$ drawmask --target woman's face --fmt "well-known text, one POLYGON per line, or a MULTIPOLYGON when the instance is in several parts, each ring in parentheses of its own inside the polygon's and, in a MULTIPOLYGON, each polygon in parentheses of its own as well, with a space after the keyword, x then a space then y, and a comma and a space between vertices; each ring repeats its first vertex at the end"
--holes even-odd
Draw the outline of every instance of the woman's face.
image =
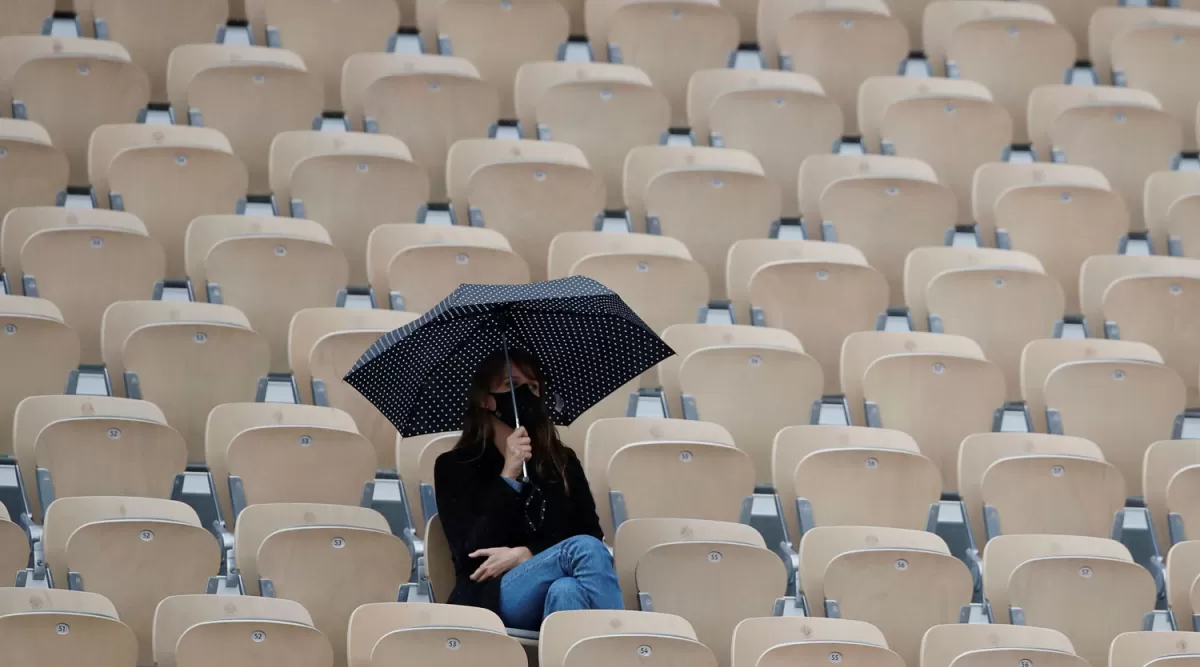
MULTIPOLYGON (((509 382, 508 372, 505 372, 493 378, 489 389, 491 393, 485 398, 483 407, 489 411, 496 410, 495 398, 492 394, 510 391, 512 387, 509 382)), ((526 383, 535 394, 540 396, 540 386, 538 381, 520 365, 512 365, 512 382, 516 387, 526 383)))

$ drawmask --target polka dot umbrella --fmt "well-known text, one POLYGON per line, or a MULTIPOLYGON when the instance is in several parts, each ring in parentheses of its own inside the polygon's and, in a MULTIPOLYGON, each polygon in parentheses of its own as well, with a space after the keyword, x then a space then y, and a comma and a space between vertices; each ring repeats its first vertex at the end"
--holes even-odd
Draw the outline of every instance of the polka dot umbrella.
POLYGON ((567 426, 588 409, 674 352, 610 289, 590 278, 579 276, 524 285, 462 285, 418 320, 380 337, 343 378, 383 413, 404 437, 458 430, 462 427, 469 385, 480 363, 495 352, 515 348, 537 357, 546 381, 542 392, 555 424, 567 426))

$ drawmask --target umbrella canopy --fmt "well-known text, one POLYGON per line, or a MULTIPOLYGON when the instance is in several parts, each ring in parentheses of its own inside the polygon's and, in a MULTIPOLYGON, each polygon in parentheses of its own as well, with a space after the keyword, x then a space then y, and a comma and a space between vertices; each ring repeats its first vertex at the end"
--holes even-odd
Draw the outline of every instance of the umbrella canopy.
POLYGON ((523 350, 538 359, 546 382, 542 392, 554 423, 565 426, 602 399, 674 353, 614 292, 590 278, 579 276, 524 285, 464 285, 416 321, 382 336, 343 378, 383 413, 404 437, 458 430, 462 427, 469 385, 481 361, 506 348, 523 350))

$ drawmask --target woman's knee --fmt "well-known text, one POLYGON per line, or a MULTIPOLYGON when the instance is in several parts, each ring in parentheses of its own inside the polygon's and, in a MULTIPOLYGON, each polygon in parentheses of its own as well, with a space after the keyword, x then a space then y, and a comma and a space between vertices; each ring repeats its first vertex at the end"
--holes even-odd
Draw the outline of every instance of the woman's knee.
POLYGON ((566 550, 571 552, 576 555, 602 555, 606 557, 612 557, 606 546, 602 541, 590 535, 577 535, 563 541, 562 545, 566 550))
POLYGON ((578 580, 572 577, 563 577, 554 581, 548 589, 545 600, 545 615, 558 611, 585 609, 588 608, 586 591, 578 580))

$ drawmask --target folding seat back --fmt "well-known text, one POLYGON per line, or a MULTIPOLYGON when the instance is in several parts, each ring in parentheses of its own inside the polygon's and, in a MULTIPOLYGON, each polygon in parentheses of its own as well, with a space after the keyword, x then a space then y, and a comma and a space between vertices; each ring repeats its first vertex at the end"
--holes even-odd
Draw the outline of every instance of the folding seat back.
MULTIPOLYGON (((1177 626, 1185 630, 1194 629, 1194 617, 1197 607, 1193 602, 1191 592, 1194 582, 1200 574, 1200 556, 1197 555, 1200 548, 1200 541, 1191 540, 1178 543, 1170 547, 1168 555, 1171 565, 1166 574, 1165 590, 1169 607, 1177 620, 1177 626)), ((1129 664, 1122 661, 1118 664, 1129 664)))
POLYGON ((161 245, 147 235, 143 224, 132 216, 89 210, 74 216, 83 218, 79 227, 65 226, 38 231, 28 238, 22 246, 22 266, 26 281, 32 280, 38 296, 51 300, 62 310, 65 322, 80 334, 83 360, 86 364, 101 362, 100 329, 104 310, 116 301, 143 299, 153 296, 155 283, 165 277, 166 258, 161 245))
MULTIPOLYGON (((518 121, 527 136, 536 136, 537 122, 536 108, 547 91, 557 85, 574 81, 601 81, 634 83, 650 86, 650 79, 642 70, 631 66, 600 62, 585 62, 546 61, 525 64, 520 68, 514 86, 514 99, 518 121)), ((572 34, 583 34, 582 30, 572 29, 572 34)), ((575 11, 568 2, 568 12, 575 11)))
POLYGON ((647 188, 656 177, 668 171, 687 168, 704 168, 762 174, 762 166, 758 158, 748 151, 723 149, 703 146, 687 146, 645 145, 631 148, 626 156, 622 155, 624 206, 635 227, 640 231, 642 220, 649 214, 646 200, 647 188))
POLYGON ((1160 256, 1112 255, 1090 257, 1083 265, 1080 274, 1080 295, 1083 312, 1088 324, 1089 337, 1098 338, 1104 336, 1104 323, 1103 300, 1105 293, 1112 284, 1121 278, 1140 275, 1187 276, 1200 276, 1200 262, 1193 258, 1160 256))
POLYGON ((584 275, 597 280, 618 294, 653 330, 661 332, 671 325, 695 322, 699 311, 709 303, 710 281, 703 267, 692 258, 647 254, 603 253, 585 256, 573 265, 569 275, 584 275))
POLYGON ((819 80, 829 98, 838 104, 843 114, 844 134, 854 136, 859 135, 857 106, 859 86, 869 77, 893 75, 899 71, 909 52, 911 43, 910 36, 899 18, 890 14, 884 2, 866 2, 862 0, 826 1, 822 3, 812 3, 804 10, 790 15, 776 28, 780 61, 787 60, 796 71, 814 76, 819 80))
POLYGON ((767 649, 756 663, 761 667, 782 667, 800 662, 809 662, 828 658, 830 653, 836 653, 841 660, 892 667, 898 667, 905 664, 903 659, 896 653, 887 647, 848 642, 805 641, 778 644, 767 649))
POLYGON ((0 24, 0 38, 12 35, 35 35, 40 34, 44 21, 54 13, 55 5, 54 0, 39 0, 32 2, 5 2, 5 18, 0 24))
POLYGON ((951 663, 952 667, 988 667, 994 665, 1010 664, 1012 660, 1037 660, 1039 664, 1060 667, 1083 667, 1090 663, 1073 653, 1054 650, 1023 648, 1003 648, 985 649, 970 651, 959 656, 951 663))
MULTIPOLYGON (((1200 226, 1195 221, 1194 215, 1200 204, 1200 198, 1191 193, 1177 199, 1170 207, 1165 217, 1165 225, 1160 219, 1159 230, 1150 230, 1152 234, 1157 231, 1160 236, 1165 235, 1169 252, 1191 258, 1200 257, 1200 226)), ((1148 178, 1147 193, 1150 194, 1148 178)))
POLYGON ((923 97, 900 100, 887 107, 881 125, 881 137, 895 154, 921 159, 934 168, 940 180, 950 187, 958 201, 958 222, 971 222, 970 198, 973 174, 980 165, 1002 159, 1014 136, 1012 120, 1003 106, 990 100, 949 97, 923 97), (951 150, 948 143, 952 143, 957 147, 951 150))
MULTIPOLYGON (((998 201, 1009 189, 1023 186, 1044 185, 1051 184, 1109 190, 1108 180, 1097 170, 1083 166, 1040 162, 1034 163, 994 162, 979 166, 975 172, 972 190, 972 208, 977 230, 982 237, 983 246, 995 245, 996 217, 995 209, 998 201)), ((1049 155, 1038 155, 1044 159, 1049 155)))
POLYGON ((1085 437, 1099 445, 1107 461, 1115 465, 1125 480, 1129 495, 1141 495, 1141 467, 1146 449, 1154 442, 1170 438, 1176 417, 1185 409, 1187 392, 1185 382, 1170 367, 1150 362, 1130 360, 1086 360, 1061 364, 1045 379, 1044 392, 1047 407, 1058 411, 1062 433, 1085 437))
POLYGON ((1128 276, 1113 282, 1104 293, 1104 315, 1106 326, 1111 322, 1117 326, 1121 338, 1144 342, 1151 345, 1162 354, 1165 364, 1176 371, 1188 386, 1187 406, 1200 405, 1200 394, 1197 387, 1200 364, 1200 320, 1197 316, 1197 304, 1200 297, 1200 278, 1183 276, 1128 276))
MULTIPOLYGON (((974 22, 996 21, 1011 25, 1015 22, 1037 22, 1054 25, 1054 17, 1048 9, 1033 3, 1027 3, 1017 6, 1002 5, 997 0, 972 0, 968 3, 962 4, 943 0, 927 5, 924 12, 922 26, 923 49, 931 69, 936 76, 946 75, 949 48, 954 31, 964 25, 974 22)), ((963 76, 968 79, 976 80, 972 77, 963 76)))
MULTIPOLYGON (((429 434, 405 438, 397 434, 396 439, 394 465, 404 485, 408 507, 414 519, 412 526, 418 537, 424 538, 425 524, 436 515, 436 497, 434 493, 434 468, 437 456, 453 447, 461 436, 461 432, 429 434)), ((450 579, 453 584, 454 574, 451 570, 450 579)), ((437 598, 444 600, 444 595, 437 598)), ((597 506, 598 514, 601 508, 597 506)))
POLYGON ((388 273, 392 259, 402 251, 420 246, 443 245, 511 250, 511 246, 503 236, 494 230, 458 225, 434 225, 402 223, 379 225, 369 235, 367 245, 367 270, 371 286, 375 290, 378 308, 390 308, 388 273))
POLYGON ((540 163, 581 167, 588 167, 587 159, 579 148, 570 144, 553 141, 494 139, 461 139, 452 145, 446 157, 446 186, 449 201, 454 208, 460 224, 468 224, 470 204, 467 196, 471 178, 477 170, 490 165, 514 162, 519 163, 540 163))
POLYGON ((108 599, 96 593, 48 588, 40 589, 5 587, 0 589, 0 616, 29 612, 54 611, 75 612, 117 619, 116 610, 108 599))
POLYGON ((434 602, 441 600, 448 600, 456 581, 456 574, 449 543, 441 524, 440 517, 435 514, 427 523, 421 536, 425 542, 425 566, 434 602))
POLYGON ((1182 532, 1184 536, 1188 534, 1196 535, 1200 533, 1200 518, 1195 509, 1197 500, 1200 499, 1200 465, 1192 465, 1178 471, 1171 478, 1166 490, 1166 508, 1172 518, 1178 517, 1178 521, 1182 524, 1182 532))
POLYGON ((1005 377, 999 367, 986 360, 947 354, 908 353, 881 357, 868 367, 863 380, 864 398, 878 409, 879 423, 873 424, 868 406, 868 424, 908 432, 921 446, 921 453, 939 465, 944 490, 955 490, 957 452, 962 439, 973 433, 990 431, 995 410, 1003 405, 1005 398, 1005 377))
POLYGON ((1110 651, 1110 664, 1114 667, 1125 667, 1135 664, 1157 663, 1161 659, 1165 659, 1166 664, 1176 664, 1174 660, 1184 657, 1194 657, 1196 633, 1181 631, 1161 631, 1159 632, 1131 632, 1123 633, 1114 638, 1110 651))
POLYGON ((24 569, 28 566, 31 554, 29 541, 22 527, 12 521, 9 512, 2 502, 0 504, 0 581, 15 580, 19 571, 24 569))
POLYGON ((1089 61, 1089 26, 1092 15, 1098 10, 1111 5, 1105 0, 1031 0, 1050 9, 1054 16, 1056 23, 1067 28, 1071 33, 1076 45, 1076 61, 1089 61))
POLYGON ((565 667, 603 667, 634 653, 641 655, 658 655, 660 659, 670 660, 698 667, 716 667, 718 662, 711 649, 694 639, 656 634, 622 634, 590 637, 581 640, 571 647, 561 664, 565 667))
POLYGON ((1057 652, 1073 654, 1074 650, 1068 638, 1058 631, 1037 627, 1001 624, 968 624, 955 623, 935 626, 929 629, 923 638, 921 646, 920 664, 924 667, 949 667, 963 654, 981 651, 1015 649, 1026 649, 1042 652, 1057 652))
POLYGON ((64 191, 68 183, 69 164, 65 155, 57 148, 51 145, 48 133, 35 122, 0 118, 0 152, 5 158, 0 164, 0 182, 5 183, 0 189, 0 221, 13 209, 28 206, 54 206, 58 192, 64 191))
POLYGON ((771 442, 782 427, 809 423, 813 402, 821 399, 823 382, 820 366, 815 359, 795 349, 747 345, 731 345, 701 348, 690 353, 679 368, 679 379, 685 413, 692 412, 689 417, 715 422, 729 429, 738 447, 752 456, 758 483, 770 483, 771 442))
MULTIPOLYGON (((423 508, 426 518, 436 512, 436 498, 434 485, 436 461, 440 455, 449 451, 455 447, 461 437, 461 433, 455 432, 440 435, 429 440, 422 446, 418 455, 415 474, 411 474, 407 477, 407 484, 411 484, 418 491, 420 498, 417 504, 409 506, 423 508)), ((404 475, 410 471, 400 471, 401 479, 406 479, 404 475)), ((398 454, 397 459, 397 466, 401 462, 398 454)), ((417 510, 413 509, 414 515, 417 510)))
MULTIPOLYGON (((1200 450, 1192 440, 1165 440, 1153 443, 1147 450, 1144 460, 1142 480, 1145 504, 1151 513, 1154 523, 1154 528, 1162 553, 1166 553, 1175 541, 1171 539, 1167 519, 1167 490, 1171 480, 1181 470, 1200 464, 1200 450)), ((1185 578, 1188 587, 1198 573, 1185 578)), ((1186 586, 1177 590, 1177 594, 1186 596, 1186 586)), ((1177 611, 1176 615, 1181 617, 1185 615, 1177 611)), ((1187 621, 1182 622, 1185 626, 1187 621)))
MULTIPOLYGON (((128 50, 133 63, 145 71, 150 80, 150 100, 157 102, 167 102, 167 63, 172 50, 179 45, 212 42, 219 27, 224 26, 230 17, 228 3, 221 0, 172 0, 166 3, 149 0, 90 0, 80 4, 90 4, 93 18, 99 24, 103 21, 104 34, 97 36, 120 44, 128 50)), ((84 34, 91 36, 90 25, 84 34)))
MULTIPOLYGON (((907 99, 933 97, 992 101, 992 96, 984 86, 976 82, 958 79, 952 79, 894 76, 873 76, 864 81, 859 89, 858 104, 858 124, 864 150, 871 152, 882 152, 881 135, 885 113, 893 103, 907 99)), ((988 161, 1000 159, 998 155, 991 157, 988 161)), ((937 165, 932 165, 936 171, 937 165)))
POLYGON ((856 447, 821 450, 810 453, 799 462, 793 476, 794 494, 810 506, 814 525, 873 525, 920 530, 928 524, 930 506, 937 503, 941 496, 942 483, 938 467, 918 452, 870 447, 856 447))
POLYGON ((946 185, 928 181, 882 176, 844 178, 829 184, 820 198, 821 219, 833 225, 834 240, 860 248, 869 263, 886 277, 890 290, 888 304, 896 306, 903 306, 903 266, 908 253, 919 247, 943 245, 948 234, 956 222, 955 193, 946 185))
MULTIPOLYGON (((1198 203, 1191 196, 1200 193, 1200 175, 1193 172, 1163 170, 1152 174, 1146 179, 1144 202, 1144 220, 1155 249, 1167 248, 1168 233, 1180 233, 1176 231, 1168 232, 1168 227, 1172 219, 1171 210, 1176 208, 1175 204, 1183 200, 1176 215, 1181 219, 1191 211, 1198 203)), ((1177 222, 1175 226, 1180 230, 1189 228, 1177 222)))
POLYGON ((782 92, 809 93, 823 96, 823 88, 816 79, 808 75, 788 71, 766 70, 747 70, 727 67, 723 68, 700 70, 694 73, 688 83, 687 96, 687 109, 689 125, 698 145, 706 146, 711 145, 711 132, 710 115, 713 104, 717 98, 727 93, 739 91, 774 90, 782 92))
MULTIPOLYGON (((411 154, 402 141, 391 136, 360 132, 333 133, 316 130, 297 130, 278 133, 272 141, 269 166, 270 187, 280 211, 291 214, 291 185, 293 174, 299 164, 322 156, 325 160, 314 160, 297 174, 297 179, 305 182, 305 190, 310 193, 319 192, 317 178, 324 175, 332 176, 338 173, 324 174, 338 164, 352 161, 356 155, 368 166, 360 171, 356 162, 352 162, 359 173, 370 174, 371 165, 391 165, 391 161, 411 162, 411 154)), ((395 173, 403 178, 403 192, 419 190, 421 179, 426 177, 423 171, 409 167, 395 173)))
POLYGON ((91 40, 67 39, 47 39, 45 35, 35 34, 8 36, 0 40, 0 62, 5 63, 0 69, 0 107, 4 108, 7 116, 12 117, 11 104, 14 98, 12 88, 15 74, 21 65, 30 60, 45 57, 52 57, 63 54, 88 54, 91 48, 115 57, 124 56, 127 61, 127 52, 119 44, 111 43, 90 44, 91 40))
MULTIPOLYGON (((156 608, 153 629, 153 647, 155 663, 163 667, 177 667, 177 645, 182 635, 194 626, 211 622, 256 620, 307 626, 312 626, 311 616, 302 606, 292 600, 253 596, 241 596, 237 597, 197 594, 172 596, 164 599, 156 608)), ((214 644, 228 641, 231 637, 225 637, 214 644)), ((193 636, 189 641, 194 642, 197 636, 193 636)))
POLYGON ((7 614, 0 618, 0 641, 4 642, 9 657, 16 664, 32 667, 51 667, 70 664, 89 664, 98 667, 125 667, 138 663, 138 640, 128 626, 117 619, 84 613, 55 611, 7 614))
POLYGON ((51 52, 25 59, 14 71, 12 79, 12 99, 24 102, 26 117, 40 124, 47 130, 55 146, 61 149, 69 159, 71 182, 84 183, 87 177, 87 149, 92 130, 104 124, 136 121, 138 113, 149 102, 150 86, 145 72, 130 61, 128 52, 116 42, 53 37, 41 37, 52 42, 51 52))
POLYGON ((293 317, 289 327, 288 352, 289 363, 301 397, 301 403, 311 404, 313 400, 312 375, 309 365, 309 355, 314 345, 327 334, 343 331, 364 331, 385 332, 405 326, 417 318, 417 314, 406 312, 393 312, 377 309, 366 309, 326 307, 300 310, 293 317))
POLYGON ((51 567, 58 585, 66 585, 69 572, 82 578, 82 588, 103 595, 112 601, 121 619, 134 631, 138 641, 139 664, 152 662, 152 630, 154 611, 161 600, 172 595, 205 592, 208 577, 218 574, 221 550, 210 532, 203 528, 192 508, 175 501, 109 497, 82 497, 57 501, 46 513, 47 562, 51 567), (72 524, 70 533, 56 537, 56 562, 50 561, 50 532, 57 519, 72 524), (112 513, 113 509, 125 509, 127 513, 112 513), (72 499, 80 502, 63 505, 72 499))
POLYGON ((523 284, 531 281, 531 269, 525 258, 508 249, 455 245, 425 245, 406 248, 393 255, 388 270, 388 293, 394 306, 415 313, 425 312, 440 302, 462 284, 523 284))
POLYGON ((1031 341, 1053 336, 1056 325, 1063 318, 1064 304, 1063 291, 1055 279, 1040 272, 1012 269, 983 267, 947 270, 935 277, 926 288, 926 299, 935 330, 967 336, 979 343, 987 359, 1003 371, 1007 388, 1006 398, 1011 401, 1020 400, 1020 359, 1025 346, 1031 341))
POLYGON ((528 659, 523 646, 515 639, 501 632, 473 628, 428 626, 394 631, 381 638, 372 651, 370 664, 374 667, 380 667, 402 661, 412 660, 422 664, 436 664, 448 667, 468 667, 485 662, 502 667, 520 667, 526 664, 528 659))
POLYGON ((820 201, 826 187, 835 181, 854 176, 893 177, 937 182, 937 176, 930 166, 916 159, 873 154, 851 155, 810 155, 801 165, 799 173, 799 203, 802 220, 810 230, 815 231, 823 220, 820 208, 820 201))
MULTIPOLYGON (((0 338, 0 368, 4 369, 5 382, 0 383, 0 434, 12 434, 12 413, 21 400, 29 396, 61 393, 65 385, 69 371, 76 369, 80 360, 80 344, 78 334, 64 323, 58 307, 46 300, 0 294, 0 327, 5 335, 0 338)), ((8 437, 0 438, 1 454, 12 455, 12 446, 8 437)))
POLYGON ((1200 21, 1195 25, 1169 24, 1144 24, 1126 29, 1115 36, 1111 44, 1112 65, 1114 76, 1120 78, 1122 84, 1150 92, 1162 103, 1163 109, 1176 117, 1184 129, 1184 146, 1187 151, 1197 148, 1195 130, 1195 111, 1200 97, 1183 86, 1177 86, 1178 77, 1187 75, 1186 63, 1195 60, 1200 39, 1200 21))
POLYGON ((821 386, 824 394, 839 394, 839 363, 842 345, 846 337, 855 332, 875 330, 878 317, 887 309, 887 283, 881 272, 869 266, 817 260, 786 260, 767 264, 756 271, 750 281, 750 295, 753 308, 761 312, 763 321, 755 323, 791 331, 820 365, 823 381, 821 386))
POLYGON ((861 251, 851 245, 832 242, 785 239, 744 239, 731 245, 727 256, 725 277, 727 294, 733 308, 733 316, 736 321, 751 322, 749 285, 752 277, 758 269, 768 264, 785 260, 810 260, 825 261, 866 266, 867 262, 861 251))
POLYGON ((1083 535, 1103 538, 1112 535, 1115 514, 1124 507, 1126 492, 1124 480, 1115 467, 1101 460, 1062 455, 1025 455, 999 460, 991 464, 984 473, 979 488, 987 519, 995 518, 1000 530, 1007 533, 1020 534, 1083 535))
POLYGON ((1022 609, 1028 624, 1060 630, 1070 638, 1079 655, 1093 665, 1108 666, 1109 647, 1119 633, 1140 630, 1144 615, 1153 610, 1156 592, 1153 578, 1143 566, 1123 560, 1092 557, 1060 556, 1026 561, 1013 571, 1009 583, 1011 605, 1022 609), (1094 613, 1099 609, 1104 609, 1103 614, 1094 613))
POLYGON ((843 619, 827 619, 816 617, 782 617, 749 618, 744 620, 737 625, 734 631, 731 648, 732 658, 731 667, 741 667, 758 664, 759 657, 774 647, 800 641, 804 643, 819 643, 826 646, 835 643, 886 647, 886 640, 878 629, 865 622, 843 619))
POLYGON ((211 128, 182 125, 161 125, 141 123, 119 123, 100 126, 92 133, 88 150, 88 176, 96 202, 102 208, 110 206, 109 171, 114 158, 125 149, 145 147, 189 147, 207 149, 232 154, 232 148, 227 138, 220 132, 211 128))
POLYGON ((612 491, 621 495, 613 498, 613 503, 622 509, 626 516, 613 519, 660 518, 687 518, 734 522, 740 520, 746 500, 753 495, 755 483, 754 462, 747 453, 729 445, 701 442, 658 441, 627 444, 615 453, 608 464, 607 478, 612 491), (669 486, 662 485, 664 480, 672 480, 669 486))
MULTIPOLYGON (((1006 433, 995 432, 971 434, 964 439, 958 455, 958 486, 959 494, 967 508, 976 545, 984 545, 988 537, 984 527, 984 516, 981 486, 984 475, 992 464, 1018 457, 1069 457, 1103 462, 1104 458, 1097 444, 1083 438, 1039 433, 1006 433)), ((1018 531, 1004 529, 1010 535, 1018 531)), ((1109 528, 1111 533, 1111 518, 1109 528)))
POLYGON ((333 664, 333 651, 328 639, 310 624, 302 624, 270 619, 234 619, 202 622, 189 628, 181 635, 176 651, 176 664, 180 667, 202 667, 216 662, 231 667, 255 667, 265 664, 285 664, 300 667, 324 667, 333 664))
POLYGON ((952 270, 983 267, 1020 270, 1044 274, 1042 263, 1034 256, 1026 252, 976 247, 929 246, 913 249, 904 262, 904 301, 908 306, 913 328, 918 331, 929 331, 929 314, 927 291, 931 282, 941 273, 952 270))
POLYGON ((1133 231, 1145 229, 1142 218, 1145 181, 1150 174, 1171 167, 1184 145, 1182 126, 1176 118, 1157 108, 1138 106, 1109 104, 1090 106, 1077 106, 1062 112, 1051 126, 1050 137, 1056 151, 1061 151, 1062 161, 1092 166, 1105 174, 1114 189, 1124 200, 1130 213, 1133 231))
MULTIPOLYGON (((423 75, 438 73, 478 78, 478 70, 467 59, 420 53, 362 52, 349 56, 342 67, 341 104, 351 128, 357 130, 364 129, 364 105, 366 89, 374 82, 387 76, 400 74, 411 75, 423 75)), ((415 20, 415 16, 402 10, 401 20, 411 25, 415 20)))
POLYGON ((790 349, 802 353, 803 349, 794 334, 782 329, 740 325, 694 324, 676 324, 663 331, 663 339, 676 351, 676 355, 669 357, 658 365, 658 381, 663 388, 670 416, 683 417, 679 373, 680 366, 690 353, 701 348, 722 345, 748 345, 790 349))
POLYGON ((691 259, 691 254, 683 243, 675 238, 650 234, 634 233, 615 234, 606 232, 592 231, 588 232, 563 232, 555 236, 550 245, 547 266, 548 279, 566 278, 577 262, 592 255, 645 255, 686 259, 691 259))
POLYGON ((1082 106, 1115 104, 1122 105, 1143 106, 1156 109, 1162 108, 1152 93, 1131 88, 1108 86, 1076 86, 1068 84, 1038 86, 1030 93, 1027 112, 1028 129, 1030 141, 1037 156, 1044 161, 1052 159, 1053 149, 1059 147, 1052 142, 1050 134, 1053 124, 1062 113, 1071 108, 1082 106))
MULTIPOLYGON (((544 618, 541 629, 546 639, 538 641, 538 664, 545 667, 562 667, 567 656, 576 645, 584 640, 631 635, 644 637, 650 635, 695 641, 696 634, 690 623, 681 617, 671 614, 622 610, 572 610, 553 614, 544 618)), ((575 655, 572 664, 582 656, 575 655)))
POLYGON ((1107 85, 1113 82, 1113 74, 1116 67, 1113 58, 1113 50, 1118 37, 1133 29, 1155 24, 1179 25, 1185 27, 1200 26, 1200 12, 1192 11, 1180 11, 1174 8, 1165 8, 1144 6, 1118 7, 1109 5, 1098 9, 1093 13, 1089 26, 1088 42, 1090 59, 1093 68, 1100 83, 1107 85))
POLYGON ((630 396, 637 393, 639 386, 639 382, 636 378, 620 388, 583 413, 568 427, 558 427, 559 434, 565 445, 569 447, 577 453, 582 452, 587 431, 591 424, 598 419, 629 416, 630 396))
MULTIPOLYGON (((202 43, 198 44, 184 44, 173 49, 167 63, 167 96, 171 104, 178 122, 185 122, 189 112, 188 89, 194 77, 200 72, 210 68, 235 67, 246 64, 258 64, 267 68, 279 67, 305 71, 304 61, 295 52, 283 49, 274 49, 261 46, 248 46, 202 43)), ((265 38, 256 42, 265 44, 265 38)))
POLYGON ((365 603, 350 615, 347 637, 347 662, 350 667, 365 667, 371 664, 371 652, 379 640, 392 631, 426 627, 454 627, 471 628, 501 633, 505 631, 503 623, 495 613, 483 608, 458 605, 392 602, 365 603))
POLYGON ((500 104, 497 89, 481 79, 470 63, 463 61, 459 71, 445 71, 426 68, 387 74, 369 84, 363 94, 364 117, 375 122, 378 132, 397 137, 409 147, 415 161, 424 168, 430 179, 430 197, 434 202, 446 199, 445 158, 448 150, 458 139, 487 138, 490 125, 499 118, 500 104))

